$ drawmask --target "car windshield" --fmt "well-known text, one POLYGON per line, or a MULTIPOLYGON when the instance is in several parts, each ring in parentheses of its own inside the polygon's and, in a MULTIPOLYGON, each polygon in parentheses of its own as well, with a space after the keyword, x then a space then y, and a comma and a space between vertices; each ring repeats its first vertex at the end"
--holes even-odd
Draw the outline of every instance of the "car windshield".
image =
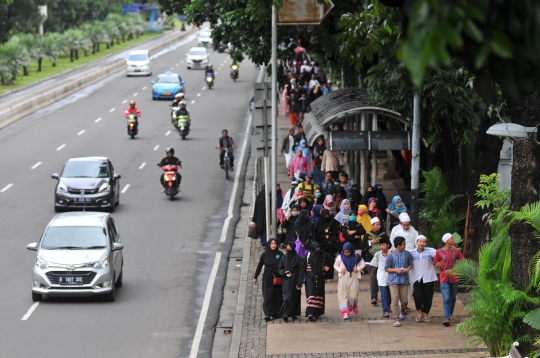
POLYGON ((207 54, 206 51, 202 50, 190 50, 189 53, 189 55, 196 56, 203 56, 207 54))
POLYGON ((157 77, 156 83, 179 83, 180 81, 178 76, 168 75, 161 75, 157 77))
POLYGON ((41 242, 41 248, 50 250, 69 249, 75 250, 78 249, 95 249, 106 248, 107 244, 107 237, 104 227, 92 226, 87 227, 83 226, 72 227, 70 226, 51 226, 46 231, 41 242))
POLYGON ((145 54, 130 54, 128 58, 129 61, 146 61, 148 58, 149 57, 145 54))
POLYGON ((200 38, 210 38, 210 33, 201 33, 200 38))
POLYGON ((65 165, 61 177, 66 178, 105 178, 109 177, 109 173, 107 161, 68 161, 65 165))

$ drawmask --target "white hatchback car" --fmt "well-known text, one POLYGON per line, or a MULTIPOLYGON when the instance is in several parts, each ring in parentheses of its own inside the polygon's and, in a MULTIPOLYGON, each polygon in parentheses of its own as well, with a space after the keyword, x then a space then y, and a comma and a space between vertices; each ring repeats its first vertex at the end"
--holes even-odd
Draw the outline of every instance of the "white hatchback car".
POLYGON ((130 52, 126 60, 126 70, 127 76, 142 75, 150 76, 152 73, 152 69, 150 61, 149 50, 137 50, 130 52))
POLYGON ((213 40, 211 36, 211 32, 207 31, 205 32, 201 32, 198 38, 198 46, 201 47, 212 47, 213 43, 213 40))
POLYGON ((209 56, 207 51, 205 47, 192 47, 186 55, 187 69, 195 68, 199 68, 204 69, 208 65, 209 61, 209 56))

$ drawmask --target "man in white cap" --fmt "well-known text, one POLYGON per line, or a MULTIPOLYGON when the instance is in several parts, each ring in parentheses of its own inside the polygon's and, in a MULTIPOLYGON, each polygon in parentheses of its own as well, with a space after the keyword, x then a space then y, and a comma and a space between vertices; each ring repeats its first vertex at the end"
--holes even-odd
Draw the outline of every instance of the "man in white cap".
POLYGON ((413 266, 410 275, 410 282, 413 286, 415 307, 418 312, 416 322, 430 322, 429 318, 429 314, 432 304, 435 282, 437 278, 433 262, 436 252, 435 248, 426 247, 427 239, 424 235, 419 235, 416 242, 417 248, 411 251, 410 252, 413 259, 413 266))
POLYGON ((283 203, 281 208, 285 217, 289 214, 290 209, 289 206, 291 201, 294 194, 295 189, 298 185, 298 182, 292 180, 291 184, 291 188, 288 190, 283 199, 283 203))
POLYGON ((337 90, 341 88, 340 83, 338 80, 332 88, 332 91, 337 90))
POLYGON ((395 237, 400 236, 406 238, 406 250, 412 251, 411 250, 415 249, 416 245, 416 241, 418 236, 418 232, 415 229, 410 223, 411 220, 409 215, 406 213, 401 213, 399 216, 400 221, 400 225, 395 226, 392 230, 390 236, 390 241, 395 248, 393 240, 394 241, 395 237))
POLYGON ((378 217, 373 217, 370 221, 372 227, 372 231, 366 233, 360 247, 364 261, 369 264, 366 267, 368 274, 370 274, 370 282, 371 304, 376 305, 378 301, 378 291, 379 293, 377 278, 375 275, 371 275, 371 271, 376 268, 369 265, 376 253, 381 250, 379 243, 381 239, 387 240, 388 237, 382 228, 381 223, 378 217))
POLYGON ((440 269, 440 288, 443 299, 444 312, 445 316, 444 326, 450 326, 450 322, 454 322, 453 313, 455 306, 458 288, 459 279, 453 275, 447 274, 446 271, 453 268, 455 265, 457 260, 463 260, 464 256, 457 248, 453 247, 455 245, 455 241, 451 233, 447 233, 443 235, 442 240, 445 246, 437 250, 433 260, 433 264, 440 269))
POLYGON ((311 72, 311 66, 308 65, 308 61, 306 60, 304 60, 302 66, 300 68, 300 72, 311 72))

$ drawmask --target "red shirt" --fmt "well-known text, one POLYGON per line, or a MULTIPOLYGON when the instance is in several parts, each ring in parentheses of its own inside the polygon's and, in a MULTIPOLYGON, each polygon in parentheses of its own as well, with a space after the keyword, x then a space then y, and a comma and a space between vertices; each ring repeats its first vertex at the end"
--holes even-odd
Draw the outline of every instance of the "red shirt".
POLYGON ((138 108, 132 108, 130 107, 125 111, 124 116, 127 118, 130 114, 134 114, 138 116, 136 117, 140 117, 141 115, 141 113, 138 108))
POLYGON ((433 262, 435 264, 441 261, 440 272, 440 284, 448 281, 451 283, 459 283, 459 279, 452 275, 444 273, 445 271, 453 268, 457 260, 463 260, 464 258, 463 254, 459 250, 455 248, 448 250, 444 248, 439 248, 436 252, 433 262))

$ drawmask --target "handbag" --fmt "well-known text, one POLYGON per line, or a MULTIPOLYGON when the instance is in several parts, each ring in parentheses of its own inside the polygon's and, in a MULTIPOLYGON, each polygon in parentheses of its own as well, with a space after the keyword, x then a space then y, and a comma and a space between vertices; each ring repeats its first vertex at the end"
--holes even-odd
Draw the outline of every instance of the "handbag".
POLYGON ((252 239, 258 239, 259 237, 257 226, 254 222, 249 223, 248 232, 247 236, 251 238, 252 239))
POLYGON ((344 237, 342 232, 340 232, 339 235, 339 239, 341 243, 345 243, 346 241, 346 239, 344 237))
POLYGON ((273 273, 273 280, 272 282, 274 286, 278 285, 282 285, 282 277, 276 277, 275 273, 274 275, 273 273))

